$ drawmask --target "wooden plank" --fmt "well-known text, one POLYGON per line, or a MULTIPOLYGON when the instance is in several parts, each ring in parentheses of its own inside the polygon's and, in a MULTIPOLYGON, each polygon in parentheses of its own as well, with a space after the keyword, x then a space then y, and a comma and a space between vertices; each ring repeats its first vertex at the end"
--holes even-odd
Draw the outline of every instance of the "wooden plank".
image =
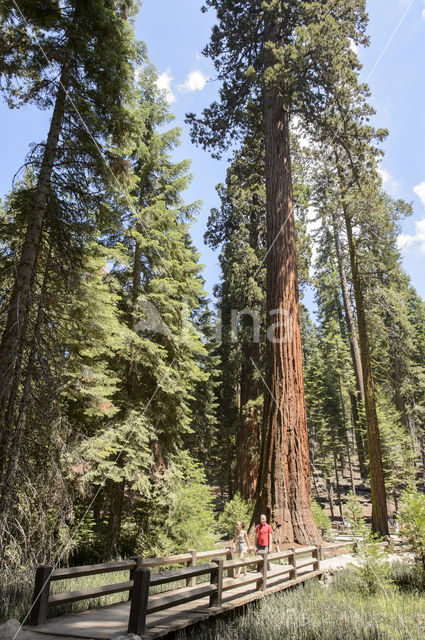
POLYGON ((56 569, 53 573, 52 580, 59 580, 66 579, 111 572, 129 570, 134 569, 137 565, 134 559, 100 564, 56 569))
POLYGON ((169 565, 182 563, 191 560, 191 554, 187 553, 172 556, 157 558, 151 558, 143 559, 142 563, 144 567, 153 567, 165 565, 169 565))
POLYGON ((302 547, 295 547, 295 553, 298 554, 310 553, 316 550, 316 546, 314 545, 310 545, 312 546, 302 547))
POLYGON ((197 553, 197 557, 202 559, 209 558, 218 557, 227 555, 228 551, 227 549, 217 549, 213 551, 202 551, 197 553))
POLYGON ((255 564, 262 560, 262 556, 257 555, 259 556, 254 556, 250 558, 247 558, 241 561, 242 560, 228 560, 224 561, 223 565, 224 569, 231 568, 238 568, 251 565, 251 564, 255 564))
POLYGON ((205 575, 216 569, 216 565, 212 563, 201 565, 197 565, 194 567, 187 567, 183 568, 151 575, 151 585, 157 585, 184 579, 205 575))
POLYGON ((133 588, 133 581, 124 582, 110 585, 92 587, 81 590, 59 594, 54 594, 49 597, 48 604, 53 605, 64 604, 80 600, 104 596, 105 595, 117 593, 129 590, 133 588))
POLYGON ((315 558, 309 558, 305 559, 301 559, 303 560, 297 559, 297 569, 298 569, 311 565, 316 565, 317 563, 317 559, 315 558))
POLYGON ((290 557, 292 555, 292 551, 289 549, 287 549, 280 552, 276 552, 268 555, 268 558, 270 562, 275 562, 273 561, 278 560, 290 557))
POLYGON ((285 564, 287 565, 282 565, 280 568, 273 572, 268 574, 268 578, 269 580, 275 577, 278 577, 289 573, 289 574, 293 573, 294 567, 289 564, 285 564))
POLYGON ((231 589, 236 589, 244 585, 247 585, 258 581, 262 579, 262 574, 258 572, 253 572, 248 574, 246 578, 244 577, 236 580, 231 578, 225 579, 223 582, 223 592, 231 589))
POLYGON ((218 588, 214 585, 210 584, 206 584, 197 587, 180 589, 166 594, 167 595, 161 594, 150 596, 148 603, 148 613, 152 613, 166 609, 180 604, 184 604, 203 597, 210 594, 218 588))

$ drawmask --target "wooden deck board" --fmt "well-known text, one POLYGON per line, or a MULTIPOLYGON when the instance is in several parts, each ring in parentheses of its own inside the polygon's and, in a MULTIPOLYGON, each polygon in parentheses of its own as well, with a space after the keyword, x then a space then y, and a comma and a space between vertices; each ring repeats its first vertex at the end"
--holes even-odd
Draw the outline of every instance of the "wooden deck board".
MULTIPOLYGON (((268 586, 266 591, 257 591, 255 583, 247 585, 241 584, 235 578, 235 587, 223 593, 222 606, 209 608, 209 598, 205 597, 196 601, 176 606, 166 610, 148 614, 146 622, 146 630, 143 640, 155 640, 171 633, 206 620, 211 617, 227 612, 258 600, 263 597, 301 583, 308 579, 322 576, 321 570, 313 573, 307 571, 299 574, 297 580, 290 580, 288 575, 279 576, 273 579, 273 564, 268 576, 268 586)), ((54 637, 61 640, 73 638, 96 640, 111 640, 116 636, 126 633, 129 618, 130 602, 115 604, 81 613, 49 619, 44 625, 37 627, 24 627, 37 635, 42 640, 54 637)), ((281 565, 275 565, 275 570, 281 569, 281 565)))

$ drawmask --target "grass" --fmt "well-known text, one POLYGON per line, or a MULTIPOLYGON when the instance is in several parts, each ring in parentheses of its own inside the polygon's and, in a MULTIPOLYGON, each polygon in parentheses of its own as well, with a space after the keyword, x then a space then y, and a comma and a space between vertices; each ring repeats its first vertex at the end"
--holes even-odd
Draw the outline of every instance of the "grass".
POLYGON ((180 633, 177 640, 360 640, 422 640, 425 636, 425 594, 418 591, 404 591, 395 587, 389 592, 381 592, 372 597, 352 589, 352 570, 345 570, 325 589, 316 581, 309 582, 303 587, 264 598, 255 606, 248 607, 244 613, 229 620, 218 619, 207 627, 180 633))

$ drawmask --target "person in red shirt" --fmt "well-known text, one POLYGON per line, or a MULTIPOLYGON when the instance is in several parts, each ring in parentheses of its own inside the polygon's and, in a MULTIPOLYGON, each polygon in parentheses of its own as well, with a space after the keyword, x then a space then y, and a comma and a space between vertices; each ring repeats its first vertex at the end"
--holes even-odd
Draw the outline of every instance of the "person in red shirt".
MULTIPOLYGON (((272 530, 271 526, 267 522, 267 517, 263 513, 260 517, 260 524, 256 526, 256 533, 255 544, 257 552, 261 552, 266 554, 272 551, 272 530)), ((270 565, 268 562, 268 570, 270 570, 270 565)))

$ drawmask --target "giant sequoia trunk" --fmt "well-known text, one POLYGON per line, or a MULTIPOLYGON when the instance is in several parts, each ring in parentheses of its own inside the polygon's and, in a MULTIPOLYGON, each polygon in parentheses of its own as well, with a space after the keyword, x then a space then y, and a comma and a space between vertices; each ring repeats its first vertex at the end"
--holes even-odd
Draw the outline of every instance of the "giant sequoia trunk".
POLYGON ((236 488, 244 500, 251 501, 255 498, 259 464, 259 436, 260 428, 257 408, 252 403, 258 398, 260 391, 253 362, 258 367, 259 355, 259 344, 252 342, 242 346, 242 357, 240 391, 240 412, 238 429, 236 441, 236 488))
MULTIPOLYGON (((276 543, 295 542, 304 544, 318 541, 320 536, 313 520, 310 495, 310 471, 302 360, 297 265, 290 154, 289 114, 282 96, 277 90, 265 89, 264 115, 267 237, 268 243, 266 289, 268 322, 273 323, 269 328, 266 343, 266 381, 260 470, 256 506, 254 518, 263 512, 267 515, 274 529, 274 539, 276 543)), ((269 25, 265 39, 280 44, 280 24, 269 25)))
POLYGON ((364 302, 363 292, 360 279, 355 239, 353 234, 352 225, 345 203, 343 202, 345 223, 347 232, 351 269, 356 306, 360 348, 365 395, 365 403, 367 430, 368 452, 370 471, 372 506, 372 530, 382 536, 389 535, 386 493, 383 468, 380 435, 376 408, 374 380, 364 302))

